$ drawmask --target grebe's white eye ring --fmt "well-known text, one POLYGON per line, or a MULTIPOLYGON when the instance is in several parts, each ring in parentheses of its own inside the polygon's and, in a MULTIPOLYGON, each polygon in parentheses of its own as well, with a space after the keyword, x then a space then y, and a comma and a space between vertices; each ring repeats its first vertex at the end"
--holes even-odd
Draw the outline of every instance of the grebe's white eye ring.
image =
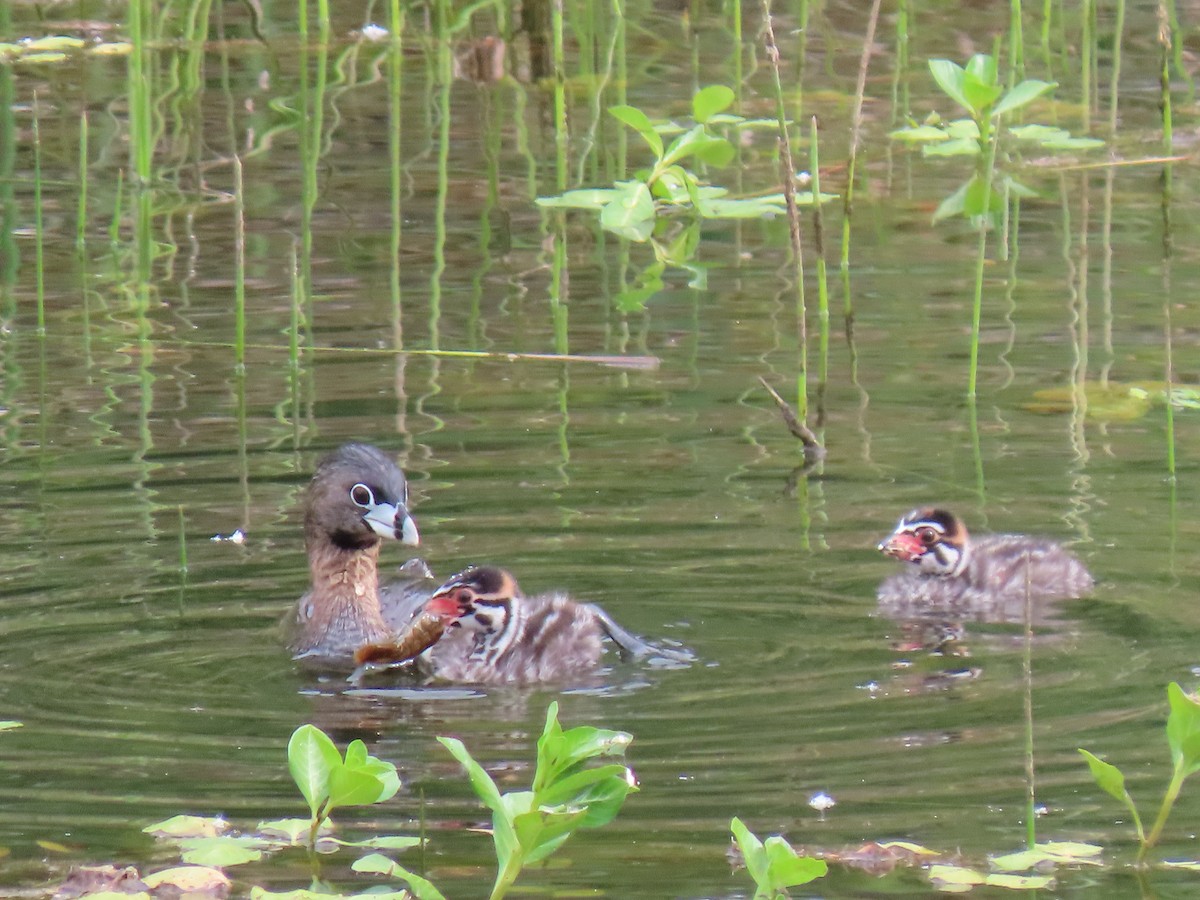
POLYGON ((369 509, 376 505, 375 497, 373 492, 370 487, 362 483, 357 483, 349 490, 349 496, 352 502, 360 508, 369 509))

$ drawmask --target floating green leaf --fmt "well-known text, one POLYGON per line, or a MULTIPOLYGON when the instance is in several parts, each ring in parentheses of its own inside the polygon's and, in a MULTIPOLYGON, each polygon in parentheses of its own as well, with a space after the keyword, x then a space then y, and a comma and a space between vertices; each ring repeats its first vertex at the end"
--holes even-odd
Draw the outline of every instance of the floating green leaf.
POLYGON ((298 844, 303 843, 311 827, 311 821, 301 818, 288 818, 261 822, 257 825, 257 831, 267 837, 280 838, 289 844, 298 844))
POLYGON ((204 817, 188 815, 176 815, 160 822, 149 825, 141 829, 144 833, 166 838, 188 838, 217 836, 229 830, 229 823, 225 819, 218 817, 204 817))
POLYGON ((539 206, 551 208, 601 209, 618 196, 619 190, 612 188, 600 188, 598 189, 580 189, 568 191, 560 195, 552 197, 539 197, 535 201, 539 206))
POLYGON ((957 138, 934 144, 925 144, 922 148, 923 156, 934 157, 967 156, 977 156, 983 151, 976 139, 966 138, 957 138))
POLYGON ((1005 855, 990 858, 989 863, 993 868, 1005 873, 1021 872, 1047 865, 1101 865, 1099 858, 1102 851, 1100 846, 1075 842, 1046 842, 1037 844, 1033 848, 1005 855))
POLYGON ((60 62, 69 58, 64 52, 49 52, 23 53, 16 61, 20 63, 29 64, 48 64, 60 62))
POLYGON ((1190 860, 1165 860, 1160 864, 1165 868, 1181 869, 1189 871, 1200 871, 1200 861, 1190 860))
POLYGON ((921 125, 896 130, 889 133, 889 137, 911 143, 930 142, 938 142, 948 140, 950 135, 942 128, 930 125, 921 125))
POLYGON ((264 849, 269 849, 270 845, 260 839, 249 836, 216 836, 218 837, 188 838, 179 841, 182 861, 190 864, 219 867, 225 867, 243 864, 261 859, 264 849))
POLYGON ((28 41, 23 46, 28 52, 65 51, 78 49, 85 46, 87 42, 77 37, 60 35, 52 35, 28 41))

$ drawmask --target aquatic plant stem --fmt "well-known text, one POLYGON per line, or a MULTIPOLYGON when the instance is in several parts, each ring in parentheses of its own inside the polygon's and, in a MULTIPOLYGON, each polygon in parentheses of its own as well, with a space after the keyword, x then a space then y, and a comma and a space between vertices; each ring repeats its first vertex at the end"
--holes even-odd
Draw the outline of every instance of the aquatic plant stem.
POLYGON ((234 183, 235 271, 235 369, 238 374, 245 373, 245 268, 246 264, 243 177, 242 164, 239 155, 232 156, 234 183))
POLYGON ((1111 74, 1110 72, 1109 123, 1110 137, 1116 137, 1118 114, 1119 81, 1121 72, 1123 35, 1125 24, 1126 4, 1125 0, 1117 0, 1115 11, 1115 20, 1113 24, 1111 74))
POLYGON ((1079 11, 1082 28, 1080 39, 1080 49, 1082 128, 1085 134, 1090 131, 1091 117, 1094 101, 1093 72, 1095 49, 1095 14, 1093 0, 1082 0, 1079 11))
POLYGON ((37 92, 33 93, 32 114, 32 131, 34 158, 35 275, 36 281, 36 307, 37 325, 36 332, 39 337, 44 337, 46 332, 45 317, 44 248, 44 232, 42 206, 41 148, 39 119, 40 113, 37 92))
POLYGON ((565 85, 564 17, 562 0, 551 0, 554 84, 555 145, 556 153, 556 182, 557 190, 560 194, 566 191, 568 168, 567 154, 569 141, 566 112, 565 85))
POLYGON ((820 202, 821 188, 819 165, 819 142, 817 117, 813 116, 810 121, 810 164, 813 196, 818 199, 813 208, 815 263, 817 278, 819 331, 818 346, 818 424, 823 418, 823 397, 828 374, 829 326, 829 307, 826 263, 824 256, 822 207, 820 202))
POLYGON ((1010 0, 1010 16, 1009 35, 1010 55, 1011 63, 1009 72, 1008 87, 1011 88, 1019 80, 1023 80, 1025 71, 1025 62, 1023 32, 1023 17, 1021 0, 1010 0))
POLYGON ((807 421, 808 407, 807 394, 808 386, 807 319, 804 279, 803 252, 799 215, 795 197, 795 166, 793 160, 779 66, 779 53, 773 30, 770 0, 762 0, 764 40, 772 75, 781 150, 781 177, 788 216, 797 305, 797 326, 799 334, 799 369, 797 377, 797 414, 801 422, 807 421))
POLYGON ((188 572, 188 565, 185 524, 185 515, 183 505, 178 505, 179 552, 179 570, 181 579, 185 580, 188 572))
POLYGON ((1024 635, 1022 661, 1022 672, 1024 684, 1023 701, 1026 780, 1026 833, 1027 849, 1033 849, 1036 844, 1036 774, 1034 762, 1033 713, 1032 693, 1033 689, 1032 664, 1033 621, 1030 554, 1027 550, 1023 554, 1024 576, 1024 635))
POLYGON ((998 135, 993 128, 990 115, 979 116, 980 143, 987 148, 983 169, 983 183, 982 214, 979 218, 975 278, 972 311, 972 322, 968 390, 968 397, 973 400, 977 394, 977 382, 980 334, 981 328, 983 283, 986 260, 987 240, 998 135))
MULTIPOLYGON (((849 256, 857 155, 861 139, 862 113, 865 91, 865 84, 875 38, 875 33, 882 0, 874 0, 868 18, 863 50, 860 60, 851 125, 851 134, 846 184, 843 202, 840 265, 844 298, 844 314, 848 321, 853 314, 853 305, 849 287, 849 256)), ((814 179, 814 193, 818 200, 816 208, 820 210, 819 191, 814 179)), ((895 97, 893 97, 893 115, 895 111, 895 97)))
POLYGON ((82 254, 86 243, 87 218, 88 170, 88 152, 89 140, 87 111, 83 110, 80 116, 80 129, 78 149, 78 191, 76 227, 76 250, 82 254))
MULTIPOLYGON (((1166 397, 1165 416, 1168 479, 1173 486, 1176 481, 1175 436, 1172 396, 1173 378, 1171 320, 1171 261, 1173 254, 1171 209, 1173 186, 1173 165, 1168 161, 1163 167, 1161 203, 1163 258, 1162 270, 1164 305, 1166 397)), ((1159 42, 1161 54, 1160 85, 1160 99, 1164 155, 1170 157, 1173 141, 1173 117, 1169 73, 1172 48, 1175 43, 1170 12, 1166 7, 1167 0, 1161 0, 1158 8, 1159 42)))
POLYGON ((390 117, 388 133, 389 155, 391 232, 389 281, 393 326, 393 346, 398 350, 403 348, 402 295, 400 277, 400 254, 402 239, 402 196, 403 188, 401 159, 402 147, 403 43, 405 12, 399 0, 391 0, 389 9, 391 44, 388 60, 388 88, 390 117))
POLYGON ((126 76, 129 83, 129 140, 133 166, 140 187, 148 186, 151 176, 152 146, 151 123, 152 119, 148 67, 149 50, 147 45, 150 14, 145 0, 130 0, 127 11, 127 24, 131 46, 126 76))
POLYGON ((1139 865, 1143 863, 1146 853, 1157 844, 1175 802, 1181 790, 1184 781, 1188 775, 1185 758, 1181 757, 1174 767, 1172 778, 1164 795, 1162 803, 1158 814, 1150 832, 1141 843, 1136 860, 1139 865))

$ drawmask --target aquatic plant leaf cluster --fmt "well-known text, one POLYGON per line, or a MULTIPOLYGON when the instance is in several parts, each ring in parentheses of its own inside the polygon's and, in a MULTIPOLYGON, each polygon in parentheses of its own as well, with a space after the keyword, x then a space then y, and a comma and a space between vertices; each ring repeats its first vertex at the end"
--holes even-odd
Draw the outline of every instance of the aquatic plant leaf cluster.
POLYGON ((629 792, 638 790, 631 771, 622 762, 592 767, 587 764, 595 758, 621 758, 632 737, 626 733, 582 726, 563 731, 557 719, 557 702, 549 704, 545 726, 537 746, 537 762, 531 790, 501 793, 492 779, 457 738, 437 738, 463 766, 478 797, 493 813, 493 838, 499 869, 490 897, 494 900, 505 895, 525 865, 545 859, 558 849, 578 829, 601 827, 616 816, 629 792))
POLYGON ((1000 81, 996 58, 988 54, 975 54, 965 67, 946 59, 929 60, 929 69, 936 83, 946 95, 968 112, 970 117, 944 122, 934 113, 925 122, 892 131, 889 135, 892 139, 921 146, 925 157, 967 156, 980 158, 979 170, 940 205, 933 217, 934 222, 960 214, 976 221, 985 217, 994 223, 1003 211, 1004 196, 1029 197, 1037 194, 1005 173, 996 187, 990 184, 991 156, 984 171, 982 161, 1002 134, 1037 146, 1048 151, 1085 150, 1105 146, 1100 139, 1074 137, 1066 130, 1056 126, 1029 124, 1003 128, 1003 118, 1053 91, 1058 84, 1035 79, 1023 80, 1006 91, 1000 81))
POLYGON ((303 725, 294 732, 288 744, 288 759, 290 772, 309 806, 312 815, 309 831, 309 843, 315 844, 319 829, 336 807, 369 805, 390 799, 399 790, 400 784, 395 765, 371 756, 361 740, 352 741, 347 747, 344 759, 328 736, 314 725, 303 725))
MULTIPOLYGON (((732 219, 769 218, 787 212, 783 193, 746 197, 731 197, 729 189, 704 183, 698 174, 683 165, 686 160, 720 169, 736 159, 736 146, 716 129, 777 128, 775 120, 749 119, 725 112, 735 101, 734 91, 723 85, 713 85, 700 89, 692 99, 692 117, 695 124, 686 129, 673 122, 655 122, 643 111, 631 105, 610 106, 608 113, 640 136, 655 158, 650 168, 637 171, 633 179, 618 181, 610 188, 584 188, 536 200, 541 207, 597 210, 602 228, 639 243, 650 239, 662 213, 686 213, 702 219, 732 219), (669 144, 663 139, 675 135, 669 144)), ((810 205, 835 199, 837 195, 809 192, 796 195, 797 204, 810 205)))
POLYGON ((734 817, 729 825, 748 872, 756 883, 755 900, 773 900, 778 897, 786 897, 786 889, 808 883, 827 874, 828 866, 824 860, 800 856, 783 837, 774 834, 763 841, 751 832, 739 818, 734 817))
POLYGON ((1168 701, 1170 710, 1166 726, 1166 735, 1172 763, 1172 774, 1150 833, 1146 834, 1135 802, 1125 786, 1125 776, 1118 767, 1099 758, 1081 747, 1078 751, 1085 759, 1098 786, 1125 806, 1131 815, 1139 844, 1138 861, 1144 860, 1147 852, 1157 844, 1186 778, 1200 769, 1200 698, 1188 693, 1177 683, 1171 683, 1167 689, 1168 701))

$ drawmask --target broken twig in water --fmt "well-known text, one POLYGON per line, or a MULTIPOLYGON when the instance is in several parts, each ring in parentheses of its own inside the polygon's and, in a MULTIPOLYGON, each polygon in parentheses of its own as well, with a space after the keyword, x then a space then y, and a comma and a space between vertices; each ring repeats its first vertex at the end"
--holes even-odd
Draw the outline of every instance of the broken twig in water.
POLYGON ((760 382, 775 402, 779 409, 786 425, 791 433, 802 442, 806 457, 820 458, 824 456, 826 451, 810 428, 801 420, 793 409, 770 385, 763 377, 759 376, 760 382))

